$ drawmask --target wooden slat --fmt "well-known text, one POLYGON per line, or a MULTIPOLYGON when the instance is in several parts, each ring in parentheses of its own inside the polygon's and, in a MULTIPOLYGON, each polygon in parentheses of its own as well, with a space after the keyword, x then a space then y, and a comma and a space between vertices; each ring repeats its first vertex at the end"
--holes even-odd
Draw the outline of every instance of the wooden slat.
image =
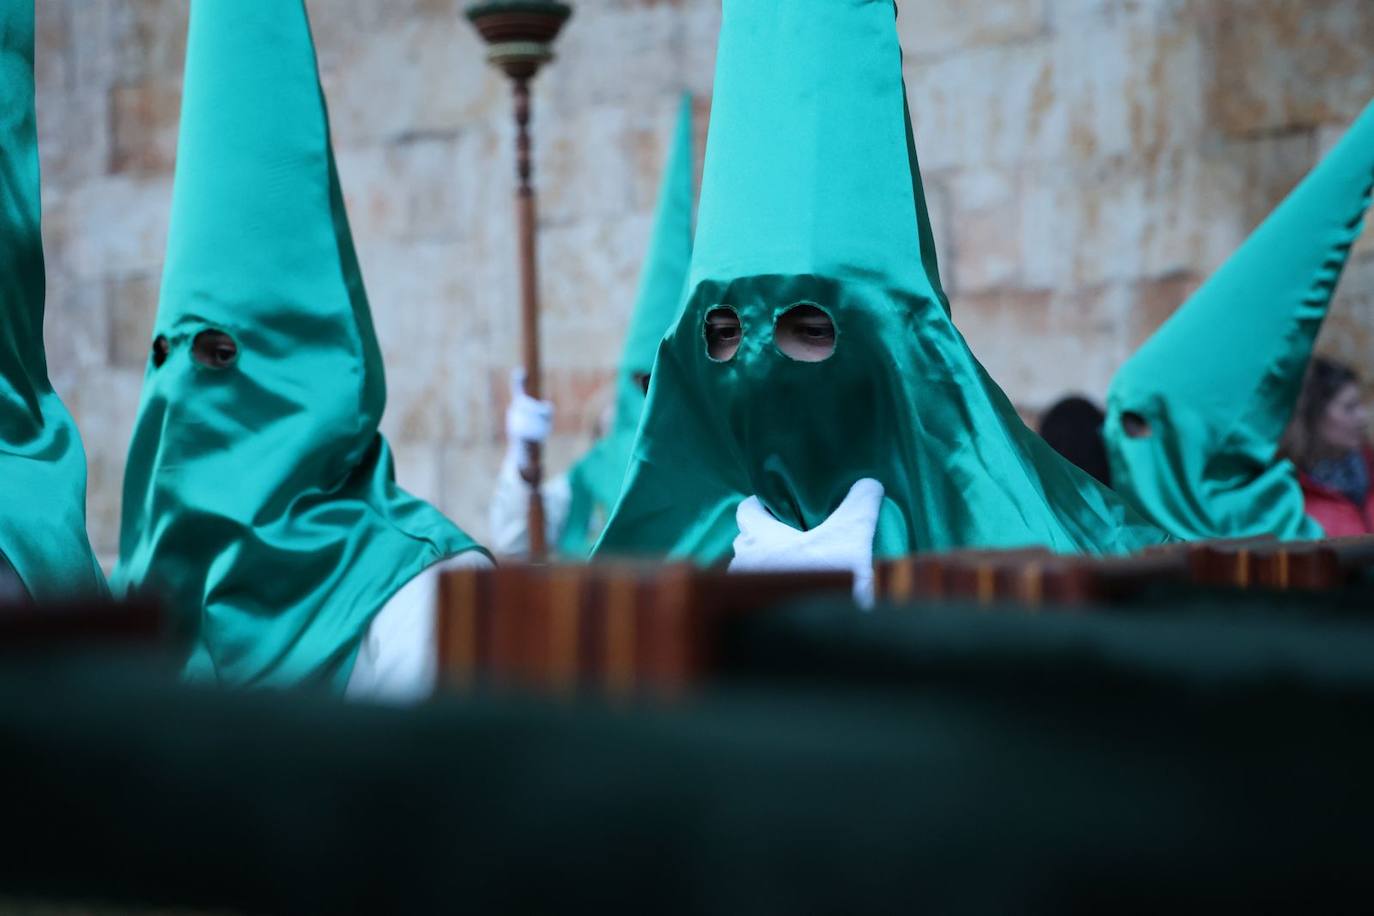
MULTIPOLYGON (((733 619, 809 595, 847 595, 853 583, 847 573, 728 573, 678 564, 660 565, 614 563, 564 567, 509 566, 494 570, 463 570, 446 574, 441 587, 438 619, 439 657, 446 685, 469 686, 480 680, 565 692, 592 687, 621 697, 649 690, 679 693, 710 674, 722 627, 733 619)), ((1168 545, 1132 556, 1107 558, 1057 555, 1040 548, 1001 551, 973 550, 912 556, 876 564, 875 579, 879 599, 901 602, 951 600, 1038 610, 1095 606, 1127 600, 1150 586, 1165 583, 1254 590, 1333 589, 1374 568, 1374 537, 1305 543, 1281 543, 1271 538, 1168 545)))

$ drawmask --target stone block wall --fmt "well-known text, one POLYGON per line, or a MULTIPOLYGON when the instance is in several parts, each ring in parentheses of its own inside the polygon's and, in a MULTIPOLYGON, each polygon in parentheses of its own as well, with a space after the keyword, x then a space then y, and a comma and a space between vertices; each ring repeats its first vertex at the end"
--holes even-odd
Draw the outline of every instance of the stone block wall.
MULTIPOLYGON (((1210 273, 1332 144, 1374 91, 1374 4, 1366 0, 901 0, 899 17, 912 110, 945 274, 960 325, 981 360, 1029 415, 1072 389, 1101 397, 1115 367, 1210 273)), ((348 205, 388 369, 390 398, 384 429, 396 448, 400 480, 482 538, 488 489, 499 461, 507 371, 518 355, 509 110, 506 84, 487 65, 456 0, 309 0, 348 205)), ((47 337, 54 382, 78 418, 90 459, 90 523, 98 551, 109 561, 117 551, 120 481, 157 299, 175 157, 187 0, 38 0, 38 75, 49 281, 47 337)), ((576 14, 558 44, 559 61, 537 82, 535 103, 545 355, 559 420, 549 465, 559 469, 578 453, 616 359, 650 225, 658 174, 681 90, 697 93, 704 142, 721 0, 575 0, 576 14)), ((1367 368, 1374 353, 1374 235, 1370 231, 1351 264, 1322 348, 1367 368)))

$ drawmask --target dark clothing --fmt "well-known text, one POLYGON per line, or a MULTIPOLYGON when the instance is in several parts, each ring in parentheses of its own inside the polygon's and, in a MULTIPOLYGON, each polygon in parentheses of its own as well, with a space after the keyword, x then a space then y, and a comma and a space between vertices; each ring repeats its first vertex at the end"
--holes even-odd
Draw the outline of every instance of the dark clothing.
POLYGON ((1106 486, 1111 486, 1111 473, 1102 433, 1105 413, 1087 398, 1072 396, 1061 400, 1048 410, 1041 420, 1038 431, 1043 439, 1059 454, 1106 486))

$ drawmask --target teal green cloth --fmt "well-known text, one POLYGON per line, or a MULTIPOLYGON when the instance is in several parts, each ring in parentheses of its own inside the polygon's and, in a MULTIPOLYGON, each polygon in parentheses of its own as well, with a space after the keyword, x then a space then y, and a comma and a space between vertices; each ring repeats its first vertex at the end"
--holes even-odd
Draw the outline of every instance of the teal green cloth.
POLYGON ((1253 592, 1174 586, 1153 587, 1102 605, 1078 605, 1061 612, 1033 614, 1014 603, 991 607, 966 601, 913 602, 897 606, 879 604, 871 613, 856 615, 848 603, 814 598, 775 612, 742 615, 730 624, 718 676, 737 684, 746 681, 805 689, 865 686, 919 692, 946 680, 1013 686, 1020 692, 1052 685, 1071 698, 1113 693, 1126 681, 1137 680, 1137 689, 1205 693, 1239 689, 1281 692, 1301 683, 1316 694, 1374 690, 1374 675, 1367 661, 1374 648, 1374 629, 1369 620, 1369 593, 1363 589, 1323 592, 1253 592))
POLYGON ((646 398, 639 378, 650 375, 660 342, 678 316, 691 259, 694 174, 692 96, 682 95, 673 143, 661 182, 652 239, 641 272, 639 288, 616 379, 616 403, 612 426, 568 473, 572 499, 558 548, 566 557, 586 557, 594 542, 594 518, 608 515, 620 494, 646 398))
POLYGON ((908 608, 857 615, 848 601, 741 617, 730 628, 737 651, 720 678, 676 702, 601 702, 592 697, 533 700, 505 695, 449 696, 413 709, 374 708, 291 692, 270 696, 192 689, 96 658, 3 659, 0 669, 0 783, 9 786, 0 841, 0 898, 38 896, 80 913, 97 901, 159 910, 257 914, 640 912, 659 914, 1051 914, 1191 912, 1200 901, 1224 901, 1222 912, 1306 912, 1337 888, 1357 902, 1374 898, 1374 731, 1374 631, 1364 614, 1343 621, 1257 614, 1235 597, 1202 613, 1030 615, 908 608))
POLYGON ((830 516, 859 477, 879 479, 887 494, 874 547, 879 555, 954 548, 1041 545, 1064 552, 1117 553, 1165 539, 1107 490, 1057 455, 1021 422, 1007 398, 975 359, 951 319, 940 280, 905 96, 892 0, 725 0, 699 221, 684 313, 659 350, 645 415, 623 493, 597 549, 598 554, 663 554, 710 563, 730 557, 739 501, 755 494, 778 520, 808 530, 830 516), (793 304, 813 304, 831 314, 836 330, 836 352, 823 362, 798 362, 783 355, 772 342, 775 319, 793 304), (702 335, 705 315, 720 306, 737 312, 744 340, 732 360, 719 362, 708 357, 702 335))
POLYGON ((1362 113, 1343 139, 1202 288, 1178 309, 1118 372, 1109 389, 1104 435, 1112 468, 1113 486, 1141 512, 1175 536, 1187 539, 1271 535, 1288 540, 1322 537, 1320 525, 1305 514, 1302 491, 1290 461, 1278 459, 1280 441, 1298 397, 1314 343, 1363 220, 1374 184, 1374 108, 1373 104, 1362 113), (1133 415, 1148 424, 1149 435, 1131 437, 1122 422, 1133 415))
POLYGON ((45 267, 41 236, 40 175, 35 110, 33 0, 0 0, 0 489, 0 551, 33 599, 42 601, 106 591, 106 582, 92 551, 86 529, 86 458, 76 425, 50 384, 44 344, 45 267))
POLYGON ((191 11, 180 140, 167 258, 154 341, 126 471, 118 586, 159 592, 195 635, 187 674, 234 685, 281 685, 313 680, 345 684, 363 632, 386 601, 413 576, 447 557, 479 547, 437 510, 396 487, 390 450, 377 428, 386 398, 383 368, 340 191, 309 25, 302 0, 197 0, 191 11), (232 336, 239 352, 230 366, 216 366, 192 355, 197 336, 212 329, 232 336), (156 347, 164 339, 168 354, 160 366, 156 347))

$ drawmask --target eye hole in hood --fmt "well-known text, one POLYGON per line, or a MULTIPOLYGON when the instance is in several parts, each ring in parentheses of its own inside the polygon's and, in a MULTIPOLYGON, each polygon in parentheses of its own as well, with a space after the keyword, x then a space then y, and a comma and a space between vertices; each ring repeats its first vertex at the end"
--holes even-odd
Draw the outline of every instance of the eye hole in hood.
POLYGON ((214 369, 226 369, 232 367, 237 360, 238 346, 231 336, 224 332, 214 329, 202 331, 196 335, 192 344, 192 354, 194 359, 203 366, 214 369))
POLYGON ((789 308, 776 318, 774 330, 774 343, 778 350, 790 359, 801 362, 821 362, 831 357, 836 349, 836 330, 830 315, 818 306, 810 303, 800 303, 789 308))
POLYGON ((1134 439, 1149 439, 1153 434, 1153 430, 1149 421, 1141 414, 1131 411, 1122 413, 1120 420, 1123 430, 1127 437, 1134 439))
POLYGON ((742 325, 739 316, 735 310, 727 306, 716 306, 708 311, 705 317, 703 333, 706 341, 707 354, 710 359, 717 362, 726 362, 732 359, 739 349, 742 339, 742 325))

